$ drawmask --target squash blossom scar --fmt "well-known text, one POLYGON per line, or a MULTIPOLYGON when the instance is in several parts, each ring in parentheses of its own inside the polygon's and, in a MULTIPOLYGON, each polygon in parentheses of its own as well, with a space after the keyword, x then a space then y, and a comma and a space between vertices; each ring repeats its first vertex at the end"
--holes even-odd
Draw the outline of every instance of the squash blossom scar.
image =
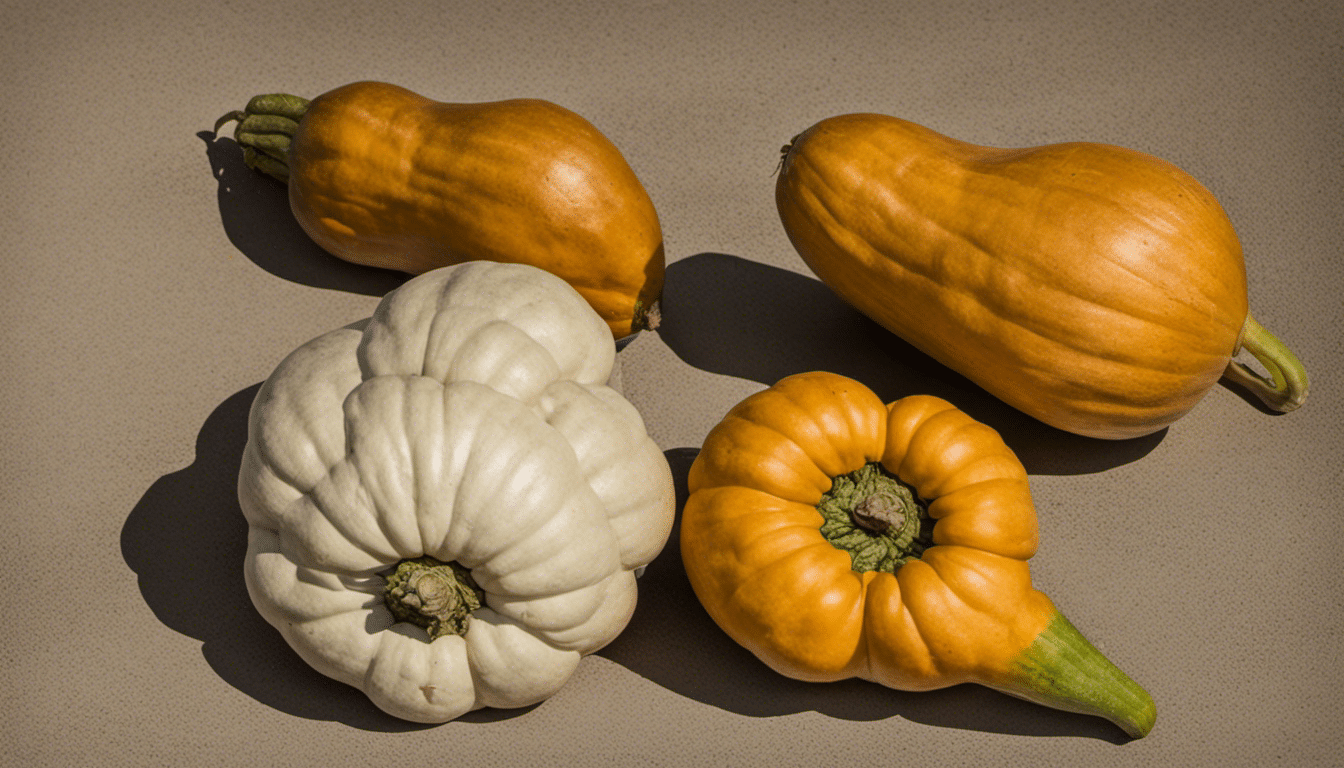
POLYGON ((428 556, 400 561, 388 576, 384 592, 384 601, 394 618, 400 622, 408 622, 425 629, 431 641, 448 634, 465 635, 471 612, 483 606, 484 592, 476 584, 466 568, 454 562, 444 562, 428 556))
POLYGON ((850 554, 852 569, 859 572, 878 571, 893 573, 910 560, 919 558, 932 543, 933 522, 925 505, 908 485, 876 463, 870 463, 853 472, 834 478, 831 488, 816 506, 824 519, 820 531, 828 542, 850 554))

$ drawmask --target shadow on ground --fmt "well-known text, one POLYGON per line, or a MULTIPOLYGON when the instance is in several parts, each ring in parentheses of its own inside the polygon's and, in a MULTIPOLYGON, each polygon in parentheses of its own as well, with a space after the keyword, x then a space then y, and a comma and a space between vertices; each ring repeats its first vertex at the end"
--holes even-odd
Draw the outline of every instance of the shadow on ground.
MULTIPOLYGON (((247 414, 259 384, 231 395, 209 415, 198 434, 195 459, 189 466, 162 476, 146 491, 124 522, 120 540, 123 559, 136 574, 143 599, 165 627, 201 641, 203 658, 225 682, 265 705, 301 718, 333 721, 369 731, 400 732, 429 728, 384 714, 355 689, 322 676, 300 659, 253 608, 241 574, 248 531, 236 498, 236 481, 247 430, 247 414)), ((905 693, 857 680, 826 684, 802 683, 775 674, 720 631, 700 606, 685 576, 674 529, 667 547, 641 577, 639 605, 629 627, 599 654, 676 693, 739 715, 763 717, 813 711, 841 719, 867 721, 897 718, 943 727, 1037 736, 1082 736, 1119 742, 1124 737, 1106 721, 1044 708, 977 686, 966 685, 929 693, 905 693)), ((677 486, 678 517, 686 498, 686 475, 697 451, 686 447, 666 452, 677 486)), ((525 710, 481 710, 458 719, 467 722, 490 722, 518 716, 525 710)))
MULTIPOLYGON (((310 719, 335 721, 366 730, 396 732, 429 728, 381 713, 359 690, 322 676, 302 661, 253 607, 244 583, 243 564, 247 546, 247 527, 237 500, 236 482, 247 435, 247 412, 260 385, 253 385, 229 397, 210 414, 198 434, 193 464, 161 477, 143 494, 122 527, 120 542, 123 559, 137 575, 140 593, 157 618, 170 629, 201 641, 203 657, 221 679, 260 702, 291 715, 310 719)), ((459 719, 465 721, 491 721, 514 716, 525 710, 481 710, 459 719)))
POLYGON ((959 374, 937 362, 843 303, 821 281, 795 272, 720 253, 700 253, 672 263, 668 269, 658 336, 686 363, 706 371, 752 380, 768 386, 793 373, 820 370, 846 375, 868 385, 886 402, 911 394, 932 394, 945 398, 976 419, 995 427, 1032 474, 1062 475, 1098 472, 1138 460, 1155 448, 1167 434, 1165 429, 1146 437, 1114 441, 1083 437, 1050 427, 1002 403, 959 374))
MULTIPOLYGON (((886 400, 918 392, 938 394, 999 431, 1033 474, 1073 474, 1099 471, 1139 459, 1157 445, 1165 432, 1131 441, 1097 441, 1061 432, 1018 413, 851 310, 816 279, 724 254, 702 253, 670 265, 659 335, 684 362, 704 370, 771 384, 790 373, 825 369, 861 380, 886 400)), ((192 465, 159 477, 125 519, 120 542, 124 560, 136 574, 144 600, 164 626, 201 641, 204 659, 223 680, 261 703, 298 717, 334 721, 370 731, 410 731, 428 728, 383 714, 355 689, 322 676, 302 661, 252 607, 241 573, 248 532, 236 497, 236 480, 247 433, 247 414, 259 384, 231 395, 211 413, 199 431, 192 465)), ((1102 720, 1039 707, 978 686, 966 685, 929 693, 904 693, 859 680, 827 684, 801 683, 775 674, 722 633, 698 604, 682 569, 675 528, 669 545, 641 578, 639 607, 628 629, 599 654, 680 695, 741 715, 763 717, 813 711, 844 720, 869 721, 896 717, 936 726, 1036 736, 1080 736, 1123 742, 1118 730, 1102 720)), ((227 237, 248 259, 280 278, 315 287, 379 296, 405 282, 405 274, 348 264, 322 251, 302 232, 290 213, 284 186, 245 167, 235 142, 206 131, 200 133, 219 187, 219 210, 227 237)), ((678 511, 685 502, 685 479, 696 449, 680 448, 666 452, 678 483, 678 511)), ((481 710, 459 720, 485 723, 518 716, 526 710, 481 710)))
MULTIPOLYGON (((751 717, 770 717, 810 711, 843 720, 872 721, 897 718, 940 727, 1029 736, 1075 736, 1119 743, 1129 740, 1117 727, 1101 718, 1068 713, 1032 704, 981 686, 961 685, 937 691, 915 693, 896 691, 860 679, 829 683, 805 683, 776 674, 721 631, 700 605, 683 570, 675 527, 668 545, 640 578, 637 610, 628 628, 599 654, 676 693, 730 712, 751 717)), ((686 476, 697 449, 683 448, 666 451, 677 485, 678 522, 686 497, 686 476)))
POLYGON ((233 139, 218 136, 210 130, 196 134, 205 143, 206 153, 218 185, 217 197, 222 224, 227 237, 244 256, 271 274, 302 285, 380 297, 409 279, 404 273, 353 264, 340 260, 321 249, 306 235, 291 212, 285 185, 248 168, 243 161, 241 149, 233 139))

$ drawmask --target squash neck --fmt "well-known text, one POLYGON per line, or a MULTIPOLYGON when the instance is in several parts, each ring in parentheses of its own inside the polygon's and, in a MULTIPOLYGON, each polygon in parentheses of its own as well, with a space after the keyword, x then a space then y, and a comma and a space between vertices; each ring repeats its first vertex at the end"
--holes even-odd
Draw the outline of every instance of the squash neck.
POLYGON ((1014 659, 1008 672, 1001 680, 989 681, 990 686, 1010 695, 1062 710, 1104 717, 1119 726, 1132 738, 1142 738, 1150 732, 1156 720, 1156 706, 1150 694, 1111 662, 1076 629, 1062 614, 1055 612, 1045 629, 1014 659))
POLYGON ((880 571, 894 573, 908 561, 919 558, 932 543, 933 520, 911 487, 876 463, 869 463, 856 471, 834 478, 830 489, 816 506, 823 518, 821 532, 828 542, 849 554, 853 571, 880 571))
POLYGON ((248 167, 288 184, 290 173, 288 161, 289 148, 300 121, 309 108, 310 100, 289 94, 278 93, 258 95, 252 98, 244 109, 231 112, 221 117, 216 123, 214 129, 216 134, 225 123, 237 121, 234 134, 235 141, 242 147, 244 160, 248 167))

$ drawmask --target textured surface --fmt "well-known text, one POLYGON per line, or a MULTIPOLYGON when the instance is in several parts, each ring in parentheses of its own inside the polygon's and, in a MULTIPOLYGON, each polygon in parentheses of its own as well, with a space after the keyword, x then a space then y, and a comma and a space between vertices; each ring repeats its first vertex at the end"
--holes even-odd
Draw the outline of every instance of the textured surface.
POLYGON ((0 485, 9 531, 0 544, 0 571, 6 580, 3 681, 12 706, 0 727, 5 766, 349 765, 437 760, 480 766, 877 765, 917 749, 920 766, 1202 766, 1339 764, 1344 753, 1344 626, 1341 488, 1344 258, 1343 17, 1330 2, 807 2, 388 2, 374 12, 354 3, 101 4, 55 1, 4 5, 0 200, 0 328, 0 485), (861 379, 888 399, 919 390, 943 396, 999 429, 1030 470, 1043 537, 1033 576, 1082 631, 1155 696, 1160 716, 1150 737, 1126 745, 1106 722, 1046 710, 975 687, 909 695, 858 682, 806 686, 774 676, 720 634, 693 600, 673 546, 648 568, 634 622, 548 702, 520 712, 484 712, 432 729, 387 719, 357 693, 312 673, 253 611, 241 583, 245 528, 233 493, 250 397, 284 354, 313 336, 365 316, 399 276, 337 263, 303 238, 276 183, 245 170, 229 137, 212 137, 213 120, 262 91, 314 94, 357 79, 386 79, 443 101, 542 96, 584 114, 620 147, 659 207, 670 261, 661 332, 642 335, 620 353, 624 394, 640 408, 680 482, 705 432, 740 398, 791 372, 825 368, 861 379), (1184 420, 1155 437, 1113 444, 1068 437, 1019 417, 857 317, 810 276, 777 224, 772 192, 779 147, 819 118, 855 110, 892 113, 976 143, 1008 147, 1080 139, 1120 144, 1170 159, 1202 181, 1225 205, 1245 246, 1252 312, 1297 351, 1314 379, 1302 411, 1272 418, 1220 385, 1184 420))

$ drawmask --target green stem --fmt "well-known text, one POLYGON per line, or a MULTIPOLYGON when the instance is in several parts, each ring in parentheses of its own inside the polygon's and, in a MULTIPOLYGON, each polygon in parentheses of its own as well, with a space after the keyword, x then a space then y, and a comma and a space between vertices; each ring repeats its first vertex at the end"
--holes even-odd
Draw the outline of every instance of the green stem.
POLYGON ((893 573, 909 560, 918 558, 931 543, 933 521, 910 487, 886 471, 877 463, 870 463, 853 472, 833 479, 831 488, 816 506, 823 518, 821 532, 828 542, 850 554, 853 571, 882 571, 893 573))
POLYGON ((215 123, 215 133, 228 122, 236 121, 235 140, 243 149, 245 161, 249 167, 287 183, 289 178, 288 150, 299 123, 309 107, 309 100, 287 94, 261 94, 252 98, 243 110, 234 111, 224 115, 215 123))
POLYGON ((1099 716, 1112 721, 1133 738, 1141 738, 1149 733, 1155 723, 1156 707, 1150 695, 1104 656, 1061 614, 1057 614, 1029 647, 1020 654, 1005 681, 997 681, 991 686, 1003 692, 1056 709, 1099 716))
POLYGON ((1308 395, 1308 379, 1304 367, 1291 350, 1247 313, 1237 351, 1243 348, 1251 353, 1269 371, 1271 378, 1260 376, 1245 365, 1234 360, 1230 361, 1223 375, 1227 379, 1244 387, 1261 399, 1270 408, 1279 412, 1289 412, 1301 406, 1308 395))
POLYGON ((431 640, 450 634, 465 635, 471 613, 482 606, 484 594, 475 583, 466 568, 454 562, 444 562, 428 556, 400 561, 387 579, 384 594, 385 603, 396 620, 409 622, 426 629, 431 640))

